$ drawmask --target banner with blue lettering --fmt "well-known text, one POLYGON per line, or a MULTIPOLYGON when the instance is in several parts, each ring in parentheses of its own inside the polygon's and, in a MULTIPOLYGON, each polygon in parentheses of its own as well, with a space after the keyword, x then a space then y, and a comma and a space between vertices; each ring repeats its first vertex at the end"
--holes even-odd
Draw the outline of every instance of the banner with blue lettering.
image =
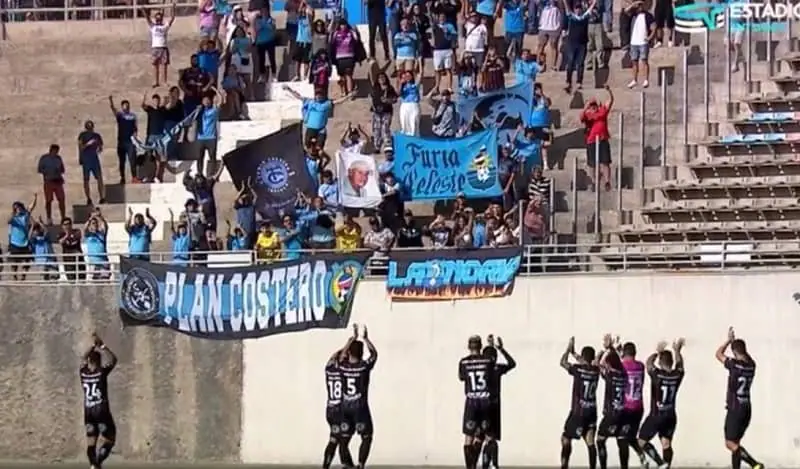
POLYGON ((391 300, 408 301, 424 301, 491 298, 510 295, 513 289, 514 280, 521 264, 522 250, 519 246, 497 248, 468 250, 398 251, 391 252, 387 280, 387 290, 391 300))
POLYGON ((498 144, 503 145, 507 143, 520 125, 527 126, 532 108, 533 86, 531 81, 527 82, 504 89, 482 94, 472 97, 460 97, 456 103, 458 113, 460 120, 460 128, 470 123, 476 117, 486 129, 497 129, 499 136, 498 144))
POLYGON ((468 198, 487 198, 500 196, 503 192, 498 178, 498 154, 497 133, 494 129, 473 133, 465 137, 449 139, 423 138, 398 133, 394 134, 395 159, 394 172, 396 178, 401 183, 406 200, 440 200, 453 199, 461 192, 468 198))
POLYGON ((331 254, 313 255, 302 259, 270 264, 222 268, 188 267, 166 264, 158 264, 126 258, 121 259, 121 280, 119 311, 124 325, 162 327, 195 337, 210 339, 247 339, 317 328, 336 329, 348 326, 355 291, 370 253, 331 254))

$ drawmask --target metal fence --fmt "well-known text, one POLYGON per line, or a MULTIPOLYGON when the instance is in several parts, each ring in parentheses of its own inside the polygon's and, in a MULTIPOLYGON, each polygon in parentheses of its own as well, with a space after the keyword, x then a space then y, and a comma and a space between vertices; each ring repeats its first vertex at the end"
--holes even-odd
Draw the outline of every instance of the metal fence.
MULTIPOLYGON (((522 257, 519 276, 606 274, 613 273, 650 273, 654 271, 726 271, 767 269, 774 270, 790 270, 800 266, 800 241, 782 242, 662 243, 662 254, 650 252, 645 254, 638 245, 586 244, 579 245, 531 244, 522 246, 522 257)), ((54 254, 45 261, 37 262, 30 256, 7 255, 0 267, 0 286, 25 285, 56 286, 93 284, 98 285, 116 284, 119 280, 119 260, 124 254, 111 254, 106 262, 94 262, 85 258, 84 254, 54 254)), ((152 252, 148 254, 150 262, 200 268, 232 268, 259 264, 278 265, 287 258, 259 259, 254 251, 210 251, 191 253, 191 259, 176 259, 171 252, 152 252)), ((390 255, 420 249, 393 249, 388 255, 378 254, 369 259, 365 272, 366 278, 385 278, 390 255)), ((307 259, 324 252, 343 252, 332 250, 304 250, 297 253, 300 259, 307 259)), ((479 251, 493 249, 487 248, 458 250, 466 260, 479 251)), ((426 249, 432 259, 436 258, 437 249, 426 249)), ((368 250, 346 252, 371 252, 368 250)), ((456 248, 444 248, 451 251, 456 248)))

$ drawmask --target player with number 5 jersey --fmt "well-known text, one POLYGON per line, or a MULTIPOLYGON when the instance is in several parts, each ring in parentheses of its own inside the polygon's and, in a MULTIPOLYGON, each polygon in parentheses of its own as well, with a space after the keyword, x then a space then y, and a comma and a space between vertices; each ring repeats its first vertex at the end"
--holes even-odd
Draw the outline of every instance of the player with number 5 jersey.
POLYGON ((571 439, 583 439, 586 444, 589 458, 589 469, 595 469, 597 461, 597 452, 595 442, 595 433, 597 421, 597 398, 596 393, 599 381, 600 371, 596 357, 595 349, 590 346, 584 346, 579 356, 575 352, 574 336, 569 341, 566 349, 560 359, 560 366, 566 370, 573 378, 570 412, 565 422, 561 440, 562 444, 561 453, 561 469, 568 469, 572 448, 571 439), (575 361, 575 365, 569 362, 570 355, 575 361))
POLYGON ((673 353, 666 349, 666 342, 662 342, 657 345, 656 352, 650 355, 646 362, 646 369, 651 381, 650 396, 650 409, 649 414, 642 425, 638 437, 638 447, 658 465, 659 469, 667 469, 671 464, 673 457, 673 451, 671 444, 677 424, 677 416, 676 412, 677 394, 684 377, 684 362, 681 351, 685 341, 682 337, 673 342, 673 353), (650 442, 657 434, 660 438, 663 451, 663 458, 650 442))
POLYGON ((87 442, 86 455, 92 469, 100 469, 103 463, 110 455, 115 442, 116 434, 116 427, 110 409, 107 378, 116 365, 117 357, 104 343, 97 334, 93 334, 91 346, 83 356, 79 372, 83 392, 84 412, 84 422, 87 442), (108 355, 107 363, 103 363, 103 353, 108 355), (99 450, 97 449, 98 437, 102 440, 99 450))
POLYGON ((367 327, 362 327, 362 340, 358 340, 358 325, 354 324, 353 328, 354 334, 346 349, 342 351, 338 366, 341 377, 342 400, 341 404, 340 445, 340 456, 345 467, 353 467, 352 457, 348 447, 354 432, 359 434, 361 441, 358 456, 358 467, 363 468, 366 464, 371 448, 374 430, 372 418, 368 400, 368 395, 371 373, 374 368, 378 355, 376 348, 369 338, 367 327), (364 348, 365 344, 369 353, 368 357, 364 359, 364 348))
POLYGON ((731 453, 732 469, 740 469, 742 460, 754 469, 763 469, 763 464, 756 460, 740 443, 745 434, 750 422, 752 409, 751 404, 751 389, 755 375, 756 363, 748 352, 745 341, 735 336, 734 330, 731 326, 728 331, 728 338, 717 350, 715 355, 728 371, 728 378, 726 392, 726 415, 724 425, 724 431, 725 445, 731 453), (729 346, 731 350, 733 357, 725 355, 729 346))
POLYGON ((336 351, 329 359, 325 367, 326 403, 326 418, 329 428, 329 439, 324 451, 322 469, 329 469, 332 463, 337 448, 340 444, 341 440, 342 409, 341 407, 343 395, 343 385, 340 367, 340 363, 346 360, 348 351, 352 343, 357 340, 358 332, 357 327, 354 327, 353 335, 349 337, 347 342, 344 347, 336 351))

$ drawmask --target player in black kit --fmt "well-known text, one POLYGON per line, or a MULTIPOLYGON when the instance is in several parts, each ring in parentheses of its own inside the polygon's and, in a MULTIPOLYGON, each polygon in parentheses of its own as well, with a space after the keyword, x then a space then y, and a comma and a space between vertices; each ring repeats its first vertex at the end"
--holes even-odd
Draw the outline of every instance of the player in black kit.
POLYGON ((326 420, 330 429, 329 436, 329 440, 324 450, 323 463, 323 469, 329 469, 332 463, 336 450, 340 443, 342 416, 342 411, 341 407, 343 390, 342 378, 340 368, 340 363, 346 360, 348 351, 352 343, 357 340, 358 334, 358 326, 354 325, 353 330, 353 334, 342 349, 336 351, 329 359, 325 367, 326 395, 326 420))
POLYGON ((677 394, 685 374, 684 369, 684 362, 681 350, 684 344, 684 338, 679 338, 673 344, 674 354, 666 349, 667 344, 663 342, 658 344, 656 353, 650 355, 646 361, 646 369, 651 381, 650 400, 650 411, 639 430, 638 443, 639 448, 657 464, 660 469, 666 469, 670 467, 673 459, 673 451, 671 444, 677 424, 676 405, 677 394), (663 458, 650 442, 657 434, 660 438, 663 451, 663 458))
POLYGON ((83 356, 79 372, 83 391, 84 409, 84 420, 87 444, 86 453, 92 469, 99 469, 109 456, 114 445, 116 434, 116 427, 110 410, 107 377, 117 364, 117 357, 103 342, 96 334, 92 334, 92 345, 83 356), (103 351, 108 355, 108 362, 103 365, 103 351), (97 449, 98 435, 103 443, 97 449))
POLYGON ((485 433, 485 442, 483 446, 483 469, 487 469, 491 466, 499 469, 499 450, 498 443, 501 438, 501 377, 516 367, 516 362, 504 347, 502 338, 497 337, 495 342, 494 335, 488 335, 487 340, 487 346, 483 350, 483 356, 496 361, 493 370, 493 374, 489 380, 489 389, 491 401, 488 418, 488 427, 485 433), (503 357, 505 363, 497 363, 498 351, 503 357))
POLYGON ((358 326, 354 324, 354 335, 347 348, 340 356, 339 370, 341 375, 342 393, 340 433, 340 456, 345 467, 353 467, 353 461, 349 448, 349 444, 354 432, 358 433, 361 439, 358 456, 358 467, 363 468, 367 461, 372 444, 374 428, 368 401, 368 396, 370 377, 378 356, 377 351, 368 336, 367 326, 362 327, 362 340, 357 340, 358 332, 358 326), (369 357, 364 360, 364 344, 369 352, 369 357))
MULTIPOLYGON (((601 376, 605 382, 603 416, 598 427, 596 443, 600 469, 606 469, 608 457, 606 443, 607 438, 621 438, 622 416, 624 408, 624 395, 626 383, 626 374, 619 355, 613 343, 611 336, 606 334, 603 341, 603 351, 599 359, 601 376)), ((618 439, 617 444, 619 448, 623 443, 618 439)), ((620 447, 620 453, 624 451, 620 447)), ((621 454, 620 459, 625 455, 621 454)))
POLYGON ((465 436, 463 452, 466 469, 476 469, 482 445, 482 436, 491 432, 489 426, 491 422, 491 409, 492 405, 491 390, 494 385, 490 382, 495 376, 495 358, 482 354, 482 339, 477 335, 469 338, 468 343, 469 354, 459 361, 458 374, 459 378, 464 384, 465 401, 462 422, 462 431, 465 436))
POLYGON ((724 429, 726 447, 732 452, 732 469, 740 469, 742 460, 754 469, 763 469, 763 464, 757 461, 740 443, 749 425, 751 417, 751 387, 755 376, 756 364, 749 354, 744 340, 736 338, 733 328, 729 328, 727 341, 716 350, 716 357, 725 367, 729 372, 726 395, 726 406, 727 410, 724 429), (726 356, 727 347, 730 346, 733 358, 726 356))
POLYGON ((587 446, 589 457, 589 469, 595 469, 597 461, 597 450, 595 444, 595 433, 597 421, 597 410, 596 393, 600 372, 596 359, 595 348, 588 346, 583 347, 579 356, 575 354, 574 336, 569 341, 568 345, 560 360, 560 366, 566 370, 573 378, 570 413, 565 422, 562 435, 561 468, 568 469, 572 447, 571 439, 583 439, 587 446), (569 364, 570 355, 576 360, 576 364, 569 364))

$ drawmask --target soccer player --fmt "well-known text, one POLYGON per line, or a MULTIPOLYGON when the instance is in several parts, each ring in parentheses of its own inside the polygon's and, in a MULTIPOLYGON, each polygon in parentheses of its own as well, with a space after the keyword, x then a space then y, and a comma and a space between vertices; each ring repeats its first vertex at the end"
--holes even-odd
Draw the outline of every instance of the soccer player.
MULTIPOLYGON (((621 360, 610 335, 606 334, 603 340, 603 351, 599 359, 599 363, 601 375, 605 382, 603 416, 598 427, 596 443, 600 469, 607 469, 607 454, 606 439, 611 438, 618 438, 622 429, 621 422, 624 405, 624 395, 626 383, 626 375, 621 360)), ((617 443, 620 453, 620 459, 622 460, 622 450, 624 443, 617 439, 617 443)))
POLYGON ((339 367, 343 392, 341 405, 340 442, 340 457, 344 466, 349 468, 354 466, 349 448, 349 444, 354 432, 358 433, 361 439, 358 455, 358 467, 363 468, 367 461, 371 447, 374 429, 368 399, 368 395, 371 373, 374 368, 378 355, 376 348, 369 338, 367 327, 362 325, 361 340, 357 340, 358 334, 358 326, 354 325, 354 336, 349 343, 346 350, 341 352, 339 367), (365 344, 369 352, 369 356, 364 359, 364 348, 365 344))
POLYGON ((468 355, 459 360, 458 374, 459 378, 464 384, 465 401, 462 422, 462 431, 465 437, 463 448, 463 452, 466 469, 476 469, 481 449, 481 436, 489 432, 491 402, 491 381, 494 376, 495 358, 482 355, 482 339, 476 335, 468 338, 468 355))
POLYGON ((329 469, 331 465, 336 449, 339 445, 342 419, 342 411, 341 407, 343 390, 342 387, 342 378, 339 366, 342 361, 346 360, 348 351, 350 346, 358 337, 358 327, 355 323, 353 329, 353 334, 342 349, 337 350, 329 359, 325 367, 325 376, 327 397, 326 408, 326 420, 330 428, 329 439, 324 451, 323 464, 323 469, 329 469))
POLYGON ((757 461, 740 443, 749 425, 751 417, 751 388, 755 374, 756 364, 748 352, 745 341, 736 338, 732 326, 728 331, 728 339, 716 350, 716 357, 725 367, 728 371, 728 380, 726 396, 726 415, 724 429, 726 447, 732 452, 732 469, 740 469, 742 460, 754 469, 763 469, 763 464, 757 461), (733 357, 726 356, 726 350, 730 346, 733 357))
POLYGON ((672 352, 666 349, 666 342, 659 343, 655 353, 651 354, 646 361, 646 368, 651 382, 649 414, 642 425, 638 437, 638 447, 658 465, 659 469, 666 469, 670 467, 673 457, 673 451, 671 444, 677 423, 676 408, 676 397, 684 376, 684 363, 681 351, 684 344, 684 338, 679 338, 673 343, 674 357, 672 352), (663 458, 650 442, 657 434, 660 438, 663 451, 663 458))
POLYGON ((589 456, 589 469, 595 469, 597 461, 597 452, 594 439, 597 420, 597 410, 596 393, 600 371, 596 359, 595 348, 588 346, 583 346, 580 355, 575 354, 574 337, 571 337, 560 361, 560 366, 566 370, 573 378, 571 402, 571 410, 565 422, 562 435, 561 464, 562 469, 568 469, 572 446, 571 440, 582 438, 586 444, 589 456), (576 364, 569 364, 570 355, 576 360, 576 364))
POLYGON ((644 455, 639 448, 636 439, 639 428, 643 415, 643 388, 645 373, 645 365, 636 359, 637 350, 634 342, 625 342, 621 348, 622 358, 622 364, 626 374, 626 384, 624 396, 624 408, 621 417, 621 428, 619 432, 618 439, 620 458, 620 469, 628 469, 629 459, 629 448, 632 447, 639 457, 643 466, 647 463, 644 455))
POLYGON ((501 377, 516 367, 516 362, 505 348, 501 337, 495 338, 490 334, 487 338, 487 346, 483 350, 483 355, 495 361, 492 377, 489 381, 489 389, 491 402, 488 417, 488 426, 485 436, 485 443, 483 449, 483 469, 487 469, 491 466, 499 469, 499 450, 498 443, 501 438, 501 377), (505 363, 497 363, 498 352, 502 355, 505 363))
POLYGON ((96 333, 92 335, 92 345, 83 356, 79 372, 84 398, 84 420, 87 445, 86 454, 92 469, 100 469, 104 461, 109 457, 115 441, 116 427, 109 406, 107 377, 117 364, 117 357, 104 343, 96 333), (103 355, 104 351, 108 356, 108 361, 103 365, 103 355), (101 439, 102 444, 97 449, 98 435, 101 439))

